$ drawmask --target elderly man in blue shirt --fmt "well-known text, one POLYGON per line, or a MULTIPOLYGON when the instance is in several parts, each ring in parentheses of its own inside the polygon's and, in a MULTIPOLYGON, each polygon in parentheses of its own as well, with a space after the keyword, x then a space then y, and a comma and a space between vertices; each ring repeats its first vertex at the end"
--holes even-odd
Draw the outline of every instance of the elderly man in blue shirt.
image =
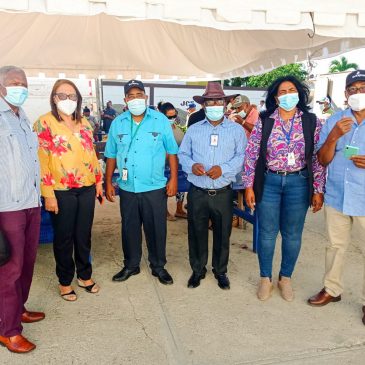
MULTIPOLYGON (((321 132, 319 145, 320 149, 318 153, 319 160, 324 166, 328 166, 328 173, 325 196, 325 210, 329 244, 326 250, 326 257, 324 287, 319 293, 308 299, 308 303, 313 306, 323 306, 331 302, 340 301, 343 290, 343 270, 345 253, 351 241, 351 231, 354 225, 359 229, 364 259, 365 260, 365 134, 365 70, 358 70, 349 74, 346 79, 346 87, 345 94, 349 108, 344 111, 338 112, 328 119, 321 132)), ((362 299, 364 316, 363 322, 365 325, 365 281, 364 279, 362 299)))
POLYGON ((194 100, 203 106, 205 114, 205 119, 195 124, 188 129, 181 144, 178 156, 183 169, 188 175, 191 186, 188 196, 188 227, 189 257, 192 274, 188 281, 188 288, 197 288, 207 272, 206 267, 208 256, 208 228, 209 218, 212 222, 213 236, 213 251, 212 264, 213 272, 221 289, 230 289, 230 283, 226 274, 229 255, 229 242, 232 225, 233 203, 232 183, 236 181, 236 175, 242 171, 245 147, 247 140, 242 126, 227 119, 224 115, 227 102, 232 96, 225 96, 220 83, 210 81, 203 96, 194 96, 194 100))
POLYGON ((40 213, 40 169, 38 159, 38 143, 36 134, 32 130, 31 124, 21 107, 28 96, 28 86, 26 76, 23 70, 14 66, 5 66, 0 68, 0 222, 0 230, 6 238, 10 248, 11 256, 9 261, 0 267, 0 343, 12 352, 23 353, 32 351, 36 346, 22 336, 22 323, 30 323, 39 321, 45 318, 44 313, 27 311, 25 306, 30 290, 38 245, 41 218, 40 213))
POLYGON ((129 109, 114 120, 110 129, 105 152, 107 158, 106 173, 106 196, 109 201, 114 202, 115 191, 112 185, 112 176, 117 164, 120 176, 118 183, 120 190, 120 207, 122 219, 122 245, 124 256, 124 267, 120 272, 113 276, 113 281, 124 281, 140 272, 140 262, 142 254, 142 237, 141 226, 143 225, 148 251, 148 257, 152 271, 152 275, 156 276, 162 284, 173 284, 173 279, 164 267, 166 263, 166 233, 167 196, 175 196, 177 192, 177 172, 178 168, 177 157, 178 148, 168 119, 161 113, 146 107, 147 98, 143 82, 136 80, 131 80, 124 85, 125 101, 129 109), (166 154, 170 166, 171 176, 167 185, 164 173, 166 154))

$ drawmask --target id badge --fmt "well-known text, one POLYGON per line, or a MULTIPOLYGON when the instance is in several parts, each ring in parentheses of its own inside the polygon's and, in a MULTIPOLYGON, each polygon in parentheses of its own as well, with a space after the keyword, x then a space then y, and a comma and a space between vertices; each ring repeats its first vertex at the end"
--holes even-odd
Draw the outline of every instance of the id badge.
POLYGON ((295 157, 294 152, 290 152, 290 154, 289 152, 287 157, 288 161, 288 166, 292 166, 295 165, 295 157))
POLYGON ((127 181, 128 179, 128 170, 125 168, 123 168, 122 171, 122 181, 127 181))
POLYGON ((210 139, 210 146, 212 146, 217 147, 218 145, 218 137, 220 137, 216 134, 211 134, 210 139))

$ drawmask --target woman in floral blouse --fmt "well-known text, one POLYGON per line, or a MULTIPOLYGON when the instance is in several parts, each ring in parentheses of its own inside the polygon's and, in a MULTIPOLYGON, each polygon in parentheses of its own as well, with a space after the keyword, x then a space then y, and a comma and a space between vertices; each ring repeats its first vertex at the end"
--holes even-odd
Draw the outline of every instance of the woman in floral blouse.
POLYGON ((92 279, 92 267, 90 262, 91 234, 95 205, 95 197, 102 199, 102 173, 93 146, 93 131, 86 119, 82 117, 81 112, 82 97, 75 84, 68 80, 57 80, 53 88, 50 97, 51 111, 38 119, 33 126, 38 135, 39 145, 39 156, 41 167, 41 192, 45 202, 45 209, 51 212, 54 231, 54 252, 56 264, 56 273, 59 280, 60 295, 67 301, 74 301, 78 298, 71 285, 76 269, 78 285, 90 293, 97 293, 100 288, 92 279))
POLYGON ((294 77, 286 76, 278 79, 268 88, 266 102, 266 110, 260 114, 260 119, 253 129, 247 146, 244 166, 245 170, 243 178, 246 189, 245 196, 247 205, 252 209, 257 209, 259 223, 258 255, 261 278, 257 294, 260 300, 265 300, 269 298, 273 289, 272 278, 272 265, 277 235, 280 231, 282 239, 282 258, 278 284, 282 297, 288 301, 292 301, 294 296, 291 284, 291 277, 300 251, 303 228, 308 207, 312 205, 314 213, 322 208, 323 200, 323 191, 325 179, 325 169, 319 164, 316 154, 316 146, 318 142, 322 122, 313 114, 308 112, 308 101, 309 91, 307 87, 294 77))

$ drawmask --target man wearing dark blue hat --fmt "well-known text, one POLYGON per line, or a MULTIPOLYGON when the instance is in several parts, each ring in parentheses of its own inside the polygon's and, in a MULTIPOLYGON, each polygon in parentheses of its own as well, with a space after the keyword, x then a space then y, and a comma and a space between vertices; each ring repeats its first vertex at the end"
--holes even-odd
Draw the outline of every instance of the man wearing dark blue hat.
POLYGON ((105 152, 107 158, 106 175, 106 197, 110 202, 115 202, 115 192, 112 182, 113 173, 117 165, 120 176, 118 183, 120 191, 120 207, 122 218, 122 246, 124 254, 124 268, 113 277, 113 281, 124 281, 140 272, 140 262, 142 254, 142 233, 141 228, 143 224, 148 252, 148 258, 153 275, 157 277, 162 284, 173 284, 173 279, 165 268, 166 260, 166 232, 167 196, 175 196, 177 192, 177 175, 178 165, 176 156, 178 149, 169 121, 163 114, 147 107, 147 97, 143 83, 138 80, 131 80, 124 85, 125 101, 128 107, 127 111, 117 117, 113 122, 110 129, 105 152), (168 183, 164 175, 166 155, 170 166, 171 174, 168 183))

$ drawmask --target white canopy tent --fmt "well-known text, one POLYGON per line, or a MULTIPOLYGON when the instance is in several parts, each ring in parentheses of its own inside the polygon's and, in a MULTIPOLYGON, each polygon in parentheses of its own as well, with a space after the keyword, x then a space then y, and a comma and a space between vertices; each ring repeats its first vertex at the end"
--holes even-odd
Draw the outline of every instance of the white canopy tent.
POLYGON ((14 64, 25 68, 29 76, 72 77, 123 79, 138 78, 146 80, 186 80, 219 79, 261 73, 283 64, 333 56, 340 53, 365 46, 365 0, 192 0, 0 0, 0 21, 1 25, 0 40, 0 65, 14 64))

